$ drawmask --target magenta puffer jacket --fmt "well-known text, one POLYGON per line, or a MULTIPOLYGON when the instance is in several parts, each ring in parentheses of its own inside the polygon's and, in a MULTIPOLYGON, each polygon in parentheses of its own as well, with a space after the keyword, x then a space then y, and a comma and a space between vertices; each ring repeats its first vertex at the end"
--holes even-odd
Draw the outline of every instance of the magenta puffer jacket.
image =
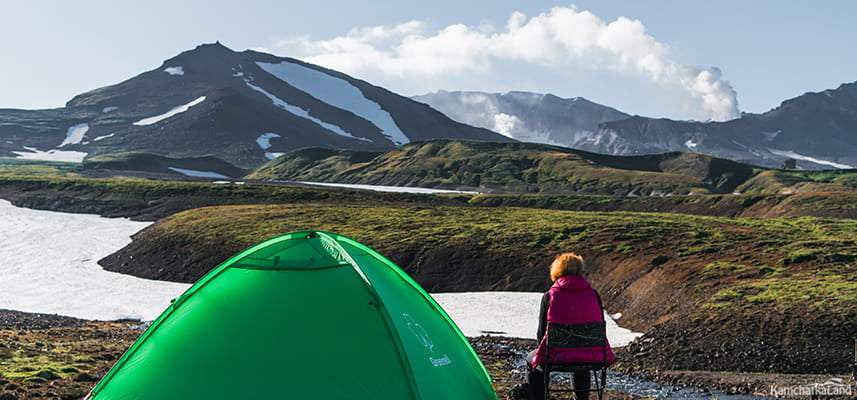
MULTIPOLYGON (((582 324, 603 321, 604 316, 598 296, 587 280, 580 276, 565 276, 556 280, 548 292, 550 296, 549 305, 547 309, 547 322, 566 324, 582 324)), ((599 363, 604 362, 604 346, 573 348, 553 348, 551 356, 553 362, 566 362, 599 363)), ((532 363, 533 367, 544 363, 545 359, 546 334, 540 339, 540 343, 532 363)), ((615 362, 615 357, 608 343, 606 343, 606 362, 611 363, 615 362)))

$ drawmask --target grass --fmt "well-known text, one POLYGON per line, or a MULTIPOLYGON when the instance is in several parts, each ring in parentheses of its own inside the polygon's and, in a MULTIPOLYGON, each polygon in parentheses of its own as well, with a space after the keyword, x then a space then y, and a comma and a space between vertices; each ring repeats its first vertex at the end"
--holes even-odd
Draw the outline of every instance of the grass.
POLYGON ((775 307, 782 307, 792 304, 799 303, 807 305, 816 310, 825 309, 843 312, 853 312, 854 306, 857 302, 857 274, 831 275, 820 276, 805 273, 793 276, 789 279, 773 278, 765 278, 752 283, 744 284, 739 287, 746 293, 745 300, 755 304, 769 304, 775 307))
POLYGON ((70 177, 74 177, 79 176, 79 164, 67 162, 52 162, 11 158, 4 158, 0 157, 0 176, 7 175, 53 176, 70 177))
POLYGON ((766 194, 847 191, 857 189, 857 170, 821 171, 777 170, 757 167, 695 153, 676 152, 641 156, 609 156, 547 145, 528 143, 493 143, 456 140, 433 140, 411 143, 385 153, 321 149, 299 149, 264 165, 248 176, 255 179, 306 180, 316 179, 330 182, 432 186, 465 186, 493 188, 516 192, 580 193, 614 195, 644 195, 733 193, 766 194))
MULTIPOLYGON (((641 259, 641 267, 676 268, 698 278, 700 304, 704 304, 706 295, 713 296, 714 305, 747 300, 759 305, 779 294, 774 289, 787 289, 792 283, 799 293, 805 286, 823 294, 812 298, 815 305, 845 306, 835 292, 851 299, 856 284, 839 282, 853 268, 848 264, 831 264, 826 260, 857 255, 857 221, 811 218, 740 219, 669 214, 583 212, 506 207, 490 208, 453 206, 415 207, 354 205, 265 205, 203 208, 177 214, 162 221, 148 233, 170 242, 208 244, 208 248, 225 248, 234 252, 270 237, 295 230, 316 229, 332 231, 352 237, 391 257, 414 244, 429 248, 467 242, 479 247, 475 257, 491 255, 521 260, 522 265, 532 265, 560 251, 577 251, 592 255, 611 254, 622 260, 641 259), (796 253, 813 256, 795 258, 796 253), (813 284, 806 286, 810 276, 813 284)), ((777 306, 798 306, 805 298, 791 294, 780 297, 777 306)))
MULTIPOLYGON (((625 194, 632 193, 647 195, 652 193, 673 194, 728 192, 739 182, 734 182, 732 170, 700 176, 698 169, 705 169, 711 161, 711 157, 676 153, 638 157, 619 157, 599 155, 555 146, 527 143, 493 143, 456 140, 435 140, 408 144, 386 153, 380 153, 310 149, 298 150, 265 165, 249 176, 255 179, 320 180, 334 182, 431 186, 477 186, 499 188, 519 192, 541 191, 575 193, 625 194)), ((744 177, 752 172, 749 166, 729 162, 732 169, 746 171, 736 174, 744 177)))
POLYGON ((8 330, 0 329, 0 342, 5 346, 0 348, 0 376, 17 381, 39 382, 45 379, 36 376, 45 371, 61 378, 78 377, 83 372, 91 372, 95 369, 110 364, 121 354, 134 338, 134 332, 117 337, 87 328, 80 329, 68 328, 57 328, 50 330, 8 330), (78 356, 83 352, 94 354, 96 358, 78 356))

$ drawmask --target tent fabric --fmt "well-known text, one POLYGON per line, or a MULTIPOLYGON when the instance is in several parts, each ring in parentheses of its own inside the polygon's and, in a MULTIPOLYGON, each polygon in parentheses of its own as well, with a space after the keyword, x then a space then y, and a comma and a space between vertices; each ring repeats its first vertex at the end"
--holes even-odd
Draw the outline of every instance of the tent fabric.
POLYGON ((464 336, 451 319, 421 287, 393 263, 366 246, 344 236, 318 231, 301 231, 274 238, 243 251, 211 271, 178 297, 126 352, 91 392, 89 399, 279 399, 497 399, 489 375, 464 336))

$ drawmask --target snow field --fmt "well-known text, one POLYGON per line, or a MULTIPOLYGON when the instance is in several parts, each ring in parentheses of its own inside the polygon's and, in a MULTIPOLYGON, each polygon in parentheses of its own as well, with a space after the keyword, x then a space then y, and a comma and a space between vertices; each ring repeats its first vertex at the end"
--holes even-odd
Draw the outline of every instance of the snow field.
POLYGON ((835 162, 817 159, 812 157, 799 154, 792 151, 777 150, 769 148, 768 151, 774 154, 794 159, 812 162, 817 164, 824 165, 839 169, 853 169, 857 168, 857 167, 845 164, 837 163, 835 162))
POLYGON ((133 123, 133 125, 142 126, 151 125, 171 117, 178 114, 188 111, 192 107, 201 103, 206 99, 206 96, 201 96, 196 99, 186 104, 175 107, 171 109, 165 113, 155 116, 142 119, 133 123))
POLYGON ((232 179, 226 176, 215 172, 207 171, 202 171, 172 167, 168 167, 169 169, 184 175, 192 177, 208 178, 221 179, 232 179))
POLYGON ((126 318, 149 320, 156 318, 169 304, 170 300, 183 292, 190 285, 147 280, 102 270, 97 261, 130 243, 130 236, 150 224, 122 219, 108 219, 94 215, 59 213, 14 207, 7 201, 0 199, 0 264, 0 308, 42 313, 67 315, 86 319, 107 320, 126 318))
POLYGON ((401 131, 387 111, 383 110, 379 104, 365 97, 361 91, 347 81, 313 69, 307 68, 295 63, 283 61, 277 64, 257 62, 257 65, 267 72, 290 85, 330 105, 350 112, 372 123, 381 130, 382 134, 388 137, 394 144, 399 145, 409 143, 410 139, 401 131))
POLYGON ((22 152, 16 151, 12 153, 18 154, 18 158, 35 160, 50 161, 73 162, 81 163, 88 153, 76 151, 64 151, 53 149, 47 151, 43 151, 30 147, 24 147, 29 152, 22 152))
POLYGON ((477 194, 480 192, 467 191, 449 190, 415 187, 392 186, 378 185, 353 184, 335 183, 310 182, 302 181, 297 183, 311 185, 333 187, 338 187, 354 189, 370 190, 384 192, 413 193, 426 193, 430 194, 445 193, 456 193, 477 194))
POLYGON ((168 67, 164 69, 164 72, 168 73, 168 74, 176 76, 180 76, 184 75, 184 73, 183 66, 176 66, 174 67, 168 67))
POLYGON ((62 143, 57 147, 63 147, 70 144, 80 144, 90 127, 87 123, 82 123, 69 127, 66 134, 66 137, 62 143))
POLYGON ((309 114, 308 110, 302 108, 288 103, 276 96, 270 93, 261 87, 253 84, 248 79, 244 79, 247 86, 256 91, 261 93, 270 99, 274 105, 297 116, 307 119, 328 130, 339 135, 355 139, 366 141, 372 141, 365 138, 355 136, 338 126, 321 120, 309 114))

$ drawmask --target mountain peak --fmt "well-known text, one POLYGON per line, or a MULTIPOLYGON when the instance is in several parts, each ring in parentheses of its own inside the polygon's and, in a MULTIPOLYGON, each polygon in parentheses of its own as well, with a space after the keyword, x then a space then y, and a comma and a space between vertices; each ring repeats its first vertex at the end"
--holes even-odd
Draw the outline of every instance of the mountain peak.
POLYGON ((190 51, 225 51, 235 53, 234 51, 221 43, 218 40, 213 43, 205 43, 198 45, 195 49, 190 51))
POLYGON ((204 43, 197 46, 194 49, 183 52, 169 60, 191 57, 197 58, 196 57, 208 59, 215 57, 224 57, 233 56, 238 53, 222 44, 218 40, 214 43, 204 43))
POLYGON ((77 159, 121 152, 141 152, 179 158, 211 155, 242 168, 251 169, 286 151, 312 146, 369 150, 388 150, 399 144, 415 140, 447 138, 500 141, 510 141, 497 133, 455 122, 435 110, 386 90, 342 73, 299 61, 254 51, 236 52, 217 41, 202 44, 166 60, 158 67, 114 85, 88 91, 72 98, 64 108, 45 113, 31 113, 26 120, 0 110, 0 120, 15 121, 10 129, 0 129, 0 156, 13 156, 21 152, 41 157, 41 153, 62 151, 77 159))

